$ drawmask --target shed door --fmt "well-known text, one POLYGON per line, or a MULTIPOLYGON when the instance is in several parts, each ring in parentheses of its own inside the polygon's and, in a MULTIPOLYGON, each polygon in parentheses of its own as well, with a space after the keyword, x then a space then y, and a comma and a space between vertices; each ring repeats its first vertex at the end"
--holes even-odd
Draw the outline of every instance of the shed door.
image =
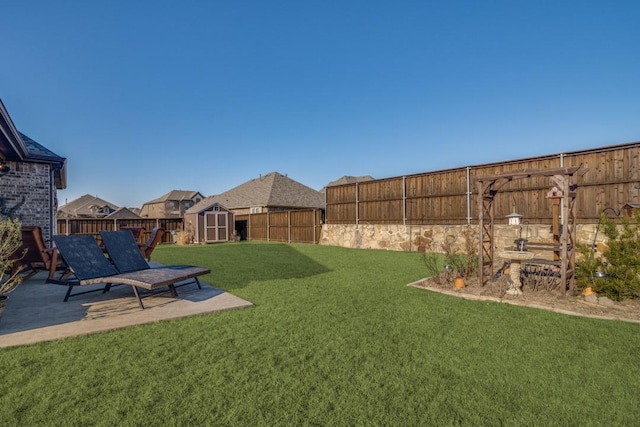
POLYGON ((226 212, 207 212, 205 215, 205 242, 226 241, 228 240, 228 219, 226 212))

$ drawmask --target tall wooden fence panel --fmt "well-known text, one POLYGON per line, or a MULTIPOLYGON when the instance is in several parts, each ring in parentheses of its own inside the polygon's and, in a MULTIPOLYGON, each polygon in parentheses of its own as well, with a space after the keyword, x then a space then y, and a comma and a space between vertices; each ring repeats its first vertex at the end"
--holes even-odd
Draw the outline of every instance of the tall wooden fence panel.
POLYGON ((403 189, 403 180, 402 177, 361 183, 357 187, 357 193, 358 207, 356 214, 359 222, 364 223, 393 223, 402 222, 404 212, 403 207, 404 194, 403 189))
POLYGON ((318 243, 320 238, 323 218, 323 211, 319 209, 312 210, 298 210, 240 215, 235 215, 235 221, 247 221, 247 240, 271 241, 293 243, 318 243))
POLYGON ((345 185, 341 186, 330 187, 326 188, 326 206, 327 218, 332 217, 331 223, 336 224, 352 224, 357 222, 356 211, 357 198, 356 195, 356 185, 345 185))
MULTIPOLYGON (((460 224, 477 220, 477 191, 473 178, 517 171, 582 166, 582 171, 572 179, 577 186, 576 212, 578 220, 585 222, 597 222, 600 212, 608 208, 617 213, 624 204, 640 204, 640 142, 575 152, 439 171, 330 187, 326 188, 326 222, 330 224, 386 223, 393 224, 460 224)), ((555 183, 548 177, 532 176, 507 182, 497 193, 493 202, 495 221, 506 221, 506 216, 515 211, 524 216, 523 221, 533 223, 552 223, 552 206, 546 195, 555 183)))
POLYGON ((57 219, 57 234, 65 235, 72 234, 85 234, 92 235, 98 239, 100 231, 111 231, 118 230, 124 226, 135 226, 142 227, 144 230, 140 238, 141 241, 146 241, 150 236, 151 230, 155 227, 163 227, 166 232, 161 243, 173 243, 172 231, 182 231, 183 225, 181 218, 147 219, 116 219, 82 218, 73 218, 69 219, 57 219))
POLYGON ((408 176, 405 178, 406 194, 406 223, 411 224, 428 224, 432 223, 445 224, 465 222, 468 215, 467 208, 466 168, 408 176))
POLYGON ((577 166, 582 165, 590 170, 581 178, 579 190, 579 197, 577 201, 577 217, 595 219, 603 209, 608 208, 617 211, 627 203, 636 204, 640 203, 640 144, 624 148, 614 147, 588 152, 565 155, 564 161, 567 166, 577 166))

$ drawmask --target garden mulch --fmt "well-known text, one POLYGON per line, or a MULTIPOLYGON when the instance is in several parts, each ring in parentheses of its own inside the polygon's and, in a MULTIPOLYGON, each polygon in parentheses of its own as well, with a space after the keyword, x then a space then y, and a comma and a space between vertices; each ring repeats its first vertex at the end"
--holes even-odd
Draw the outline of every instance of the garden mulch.
POLYGON ((587 301, 583 295, 570 295, 559 290, 538 290, 523 288, 523 294, 519 296, 512 296, 505 294, 507 287, 504 282, 491 282, 483 287, 479 286, 476 278, 467 279, 467 287, 460 289, 454 289, 453 285, 444 281, 439 282, 433 278, 425 278, 408 285, 418 288, 449 295, 474 300, 491 301, 516 305, 551 311, 568 315, 579 316, 600 319, 616 320, 635 323, 640 323, 640 299, 633 299, 614 303, 610 305, 604 305, 600 303, 587 301))

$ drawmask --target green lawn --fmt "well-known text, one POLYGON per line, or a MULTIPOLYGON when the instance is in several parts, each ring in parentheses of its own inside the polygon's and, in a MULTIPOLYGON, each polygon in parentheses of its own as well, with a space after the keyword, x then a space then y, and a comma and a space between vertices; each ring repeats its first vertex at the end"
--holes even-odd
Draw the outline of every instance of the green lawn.
POLYGON ((427 274, 419 254, 315 246, 242 242, 198 247, 161 246, 154 253, 154 260, 166 263, 187 263, 210 267, 213 272, 203 280, 255 303, 255 307, 158 323, 84 337, 0 350, 0 425, 143 425, 294 425, 638 425, 640 418, 640 325, 581 318, 498 303, 469 301, 405 286, 427 274))

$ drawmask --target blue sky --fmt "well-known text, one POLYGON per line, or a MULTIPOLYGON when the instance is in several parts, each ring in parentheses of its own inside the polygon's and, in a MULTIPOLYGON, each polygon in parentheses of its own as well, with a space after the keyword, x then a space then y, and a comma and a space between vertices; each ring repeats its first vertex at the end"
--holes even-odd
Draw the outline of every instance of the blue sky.
POLYGON ((68 189, 59 192, 60 204, 91 193, 120 206, 136 207, 173 189, 201 191, 205 196, 220 193, 262 174, 277 171, 316 190, 344 175, 369 175, 379 178, 591 148, 640 140, 640 1, 516 1, 292 1, 57 1, 7 0, 2 5, 0 95, 18 129, 68 160, 68 189))

